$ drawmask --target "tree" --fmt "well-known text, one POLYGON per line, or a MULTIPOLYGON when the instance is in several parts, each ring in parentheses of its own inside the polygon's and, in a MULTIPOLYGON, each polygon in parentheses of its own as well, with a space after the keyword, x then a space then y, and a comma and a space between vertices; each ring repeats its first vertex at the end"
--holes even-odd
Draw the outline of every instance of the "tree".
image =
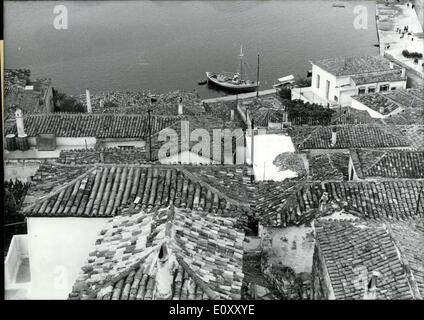
POLYGON ((304 103, 303 101, 299 100, 295 100, 291 101, 284 101, 288 114, 289 121, 293 122, 294 124, 325 125, 331 122, 332 115, 335 111, 317 104, 304 103))
POLYGON ((84 106, 74 98, 63 93, 60 93, 56 91, 54 93, 54 99, 53 97, 55 108, 55 112, 59 112, 78 113, 82 113, 86 111, 84 106))

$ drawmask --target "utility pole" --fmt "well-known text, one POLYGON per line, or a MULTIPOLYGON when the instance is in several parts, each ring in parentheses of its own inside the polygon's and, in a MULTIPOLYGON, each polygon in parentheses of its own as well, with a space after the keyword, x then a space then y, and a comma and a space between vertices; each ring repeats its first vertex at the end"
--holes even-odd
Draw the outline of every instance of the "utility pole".
POLYGON ((257 60, 258 58, 257 63, 257 84, 256 97, 259 97, 259 69, 260 57, 258 52, 257 60))
POLYGON ((148 124, 149 140, 149 161, 152 161, 152 156, 151 139, 151 103, 150 101, 150 105, 148 109, 148 124))
POLYGON ((252 171, 250 177, 251 183, 255 182, 254 181, 254 120, 252 117, 251 124, 251 157, 252 171))

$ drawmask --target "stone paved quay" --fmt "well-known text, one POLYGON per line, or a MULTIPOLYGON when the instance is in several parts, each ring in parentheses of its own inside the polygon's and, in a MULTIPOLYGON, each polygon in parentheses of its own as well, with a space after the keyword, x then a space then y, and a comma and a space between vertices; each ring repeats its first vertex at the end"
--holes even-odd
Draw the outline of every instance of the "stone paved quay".
MULTIPOLYGON (((256 96, 256 91, 254 92, 246 93, 235 95, 230 95, 221 97, 213 98, 202 100, 203 103, 211 103, 228 101, 232 101, 238 99, 236 98, 241 99, 251 98, 256 96)), ((259 91, 259 96, 264 96, 274 94, 276 94, 276 89, 269 89, 265 90, 259 91)))
POLYGON ((407 68, 408 77, 412 78, 412 85, 415 86, 423 85, 424 75, 423 58, 419 59, 418 63, 414 63, 414 59, 404 57, 401 52, 406 49, 410 52, 424 53, 424 33, 415 9, 412 8, 411 4, 391 4, 387 5, 379 2, 376 9, 377 29, 380 46, 380 54, 383 55, 407 68), (408 25, 408 32, 403 36, 397 30, 399 27, 402 31, 408 25))

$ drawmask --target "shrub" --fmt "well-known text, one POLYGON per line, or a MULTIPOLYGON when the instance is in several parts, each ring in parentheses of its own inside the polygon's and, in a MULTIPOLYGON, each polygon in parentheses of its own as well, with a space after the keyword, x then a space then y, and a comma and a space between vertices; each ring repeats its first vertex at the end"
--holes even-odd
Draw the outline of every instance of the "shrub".
POLYGON ((407 58, 421 59, 423 56, 423 54, 418 52, 410 52, 407 50, 403 50, 402 53, 403 56, 407 58))

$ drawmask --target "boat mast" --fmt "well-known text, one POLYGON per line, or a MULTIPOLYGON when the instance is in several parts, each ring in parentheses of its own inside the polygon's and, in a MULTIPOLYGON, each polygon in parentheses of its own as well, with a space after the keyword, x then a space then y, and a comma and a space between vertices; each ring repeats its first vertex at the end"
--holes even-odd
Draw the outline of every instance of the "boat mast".
POLYGON ((240 82, 242 81, 243 77, 243 58, 242 45, 240 48, 240 56, 239 54, 240 60, 240 82))
POLYGON ((257 75, 256 90, 256 97, 259 97, 259 67, 260 63, 259 65, 260 59, 259 61, 260 57, 258 52, 257 70, 257 75))

